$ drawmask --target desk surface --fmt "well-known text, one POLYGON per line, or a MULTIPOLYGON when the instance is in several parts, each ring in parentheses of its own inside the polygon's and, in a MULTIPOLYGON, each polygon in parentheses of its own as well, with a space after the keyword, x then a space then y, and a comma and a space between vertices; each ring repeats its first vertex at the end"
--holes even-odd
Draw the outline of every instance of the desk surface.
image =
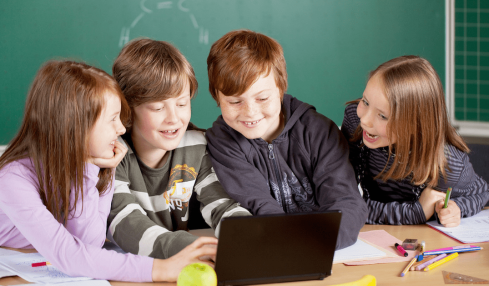
MULTIPOLYGON (((439 285, 445 285, 442 275, 443 270, 484 279, 489 280, 489 243, 477 243, 476 245, 482 246, 484 250, 468 253, 461 253, 459 257, 428 272, 411 271, 404 277, 398 276, 408 263, 402 262, 386 264, 379 264, 359 266, 346 266, 343 264, 333 264, 333 275, 321 281, 309 281, 289 283, 269 284, 267 285, 286 286, 305 286, 328 285, 350 282, 359 279, 368 273, 376 277, 378 285, 428 285, 432 286, 439 285)), ((383 229, 392 235, 401 240, 408 238, 415 238, 419 241, 424 240, 428 250, 436 248, 448 247, 456 245, 460 245, 460 243, 426 225, 404 226, 391 226, 365 225, 361 231, 367 231, 383 229)), ((0 279, 0 285, 14 285, 28 283, 19 277, 9 277, 0 279)), ((176 285, 176 283, 136 283, 114 282, 109 282, 114 286, 158 285, 176 285)), ((191 232, 197 235, 210 235, 213 233, 208 230, 197 230, 191 232)))

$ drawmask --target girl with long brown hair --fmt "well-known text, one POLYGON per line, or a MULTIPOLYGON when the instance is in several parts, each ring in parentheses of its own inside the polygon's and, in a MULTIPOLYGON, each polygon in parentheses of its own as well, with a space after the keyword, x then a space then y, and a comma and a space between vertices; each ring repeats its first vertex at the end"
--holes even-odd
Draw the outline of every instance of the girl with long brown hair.
POLYGON ((128 254, 122 254, 102 249, 106 236, 107 222, 114 190, 114 169, 128 151, 117 139, 126 132, 123 123, 129 116, 129 108, 115 80, 104 71, 84 64, 70 61, 49 61, 38 71, 27 97, 24 117, 20 130, 0 159, 0 246, 16 248, 34 248, 47 260, 64 273, 74 276, 86 276, 91 278, 141 282, 152 281, 175 281, 181 269, 187 264, 199 261, 198 257, 205 255, 215 255, 215 249, 203 245, 216 243, 216 239, 206 238, 197 241, 171 258, 164 260, 128 254))
POLYGON ((434 215, 438 216, 441 224, 447 227, 458 226, 462 217, 468 217, 479 213, 489 199, 488 184, 475 173, 467 155, 469 149, 449 121, 446 108, 443 87, 435 70, 427 60, 416 56, 402 56, 386 62, 370 73, 369 79, 362 98, 348 103, 341 130, 350 143, 350 160, 355 170, 357 181, 360 185, 369 209, 367 224, 423 224, 434 215), (443 208, 446 191, 449 187, 453 189, 447 208, 443 208))

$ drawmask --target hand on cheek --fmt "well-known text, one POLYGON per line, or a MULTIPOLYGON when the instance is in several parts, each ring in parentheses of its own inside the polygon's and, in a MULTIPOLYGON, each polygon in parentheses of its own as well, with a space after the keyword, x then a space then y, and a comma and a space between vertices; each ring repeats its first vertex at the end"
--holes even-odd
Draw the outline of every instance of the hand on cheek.
POLYGON ((111 158, 100 158, 90 157, 89 162, 101 168, 113 168, 117 167, 117 166, 124 157, 128 150, 123 144, 116 140, 114 144, 114 156, 111 158))
POLYGON ((436 203, 435 207, 435 211, 437 212, 440 223, 445 227, 455 227, 459 225, 461 220, 461 213, 460 209, 456 203, 454 201, 450 200, 447 208, 443 208, 444 204, 444 201, 440 201, 436 203))

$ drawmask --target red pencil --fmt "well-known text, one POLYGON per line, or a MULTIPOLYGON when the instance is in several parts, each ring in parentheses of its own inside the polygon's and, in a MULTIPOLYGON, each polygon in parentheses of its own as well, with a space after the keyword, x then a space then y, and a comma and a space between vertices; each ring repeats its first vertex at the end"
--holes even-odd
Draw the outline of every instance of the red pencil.
POLYGON ((40 262, 38 263, 32 263, 32 265, 30 266, 34 267, 38 267, 50 265, 52 264, 49 262, 40 262))

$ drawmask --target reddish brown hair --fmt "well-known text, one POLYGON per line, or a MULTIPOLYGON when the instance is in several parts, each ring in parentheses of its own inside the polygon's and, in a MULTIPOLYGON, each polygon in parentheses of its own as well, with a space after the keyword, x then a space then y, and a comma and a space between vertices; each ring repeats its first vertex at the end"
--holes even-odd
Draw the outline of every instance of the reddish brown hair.
MULTIPOLYGON (((180 51, 170 43, 163 41, 159 41, 148 39, 135 39, 127 44, 121 51, 114 63, 112 69, 113 75, 120 87, 131 109, 144 103, 151 102, 160 101, 180 95, 187 84, 189 85, 191 98, 197 93, 198 85, 193 68, 180 51)), ((132 126, 132 120, 126 124, 127 129, 132 126)))
POLYGON ((248 30, 236 30, 226 34, 213 44, 207 59, 209 86, 209 91, 219 106, 218 91, 227 96, 240 95, 250 88, 262 75, 268 76, 273 69, 276 84, 280 91, 281 97, 287 91, 287 77, 286 64, 281 45, 273 39, 265 35, 248 30))
MULTIPOLYGON (((387 170, 387 164, 377 177, 387 180, 387 179, 400 180, 412 175, 412 183, 419 185, 424 183, 432 187, 437 185, 440 175, 446 177, 447 162, 445 145, 449 143, 465 153, 471 151, 450 123, 448 118, 443 87, 437 73, 427 60, 416 56, 401 56, 382 64, 369 74, 369 79, 375 76, 379 76, 386 96, 389 103, 391 115, 387 124, 387 133, 390 138, 397 138, 397 142, 389 146, 389 156, 395 148, 396 157, 391 168, 387 170)), ((362 130, 360 124, 352 137, 355 141, 361 138, 362 130)))
MULTIPOLYGON (((24 118, 19 132, 0 158, 0 170, 8 163, 24 158, 30 158, 34 165, 39 183, 39 193, 44 204, 57 220, 64 223, 68 220, 68 213, 76 208, 76 202, 70 210, 70 192, 75 191, 75 203, 81 195, 83 208, 83 175, 89 156, 88 135, 105 106, 105 93, 110 92, 118 96, 121 101, 121 120, 127 120, 129 110, 126 102, 115 80, 103 70, 80 63, 69 61, 49 61, 40 68, 33 82, 27 97, 24 118)), ((101 195, 109 188, 112 181, 113 173, 112 169, 101 169, 99 173, 99 180, 96 187, 101 195)))

